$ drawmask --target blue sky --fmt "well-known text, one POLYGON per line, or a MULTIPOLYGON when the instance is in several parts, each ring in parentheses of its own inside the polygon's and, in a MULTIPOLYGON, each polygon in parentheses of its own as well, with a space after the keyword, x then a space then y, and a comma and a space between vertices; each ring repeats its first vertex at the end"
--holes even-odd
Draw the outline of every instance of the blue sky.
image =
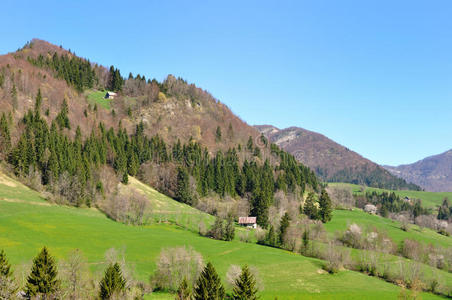
POLYGON ((452 4, 450 0, 421 1, 411 0, 271 1, 95 1, 20 1, 2 0, 0 15, 0 53, 14 51, 28 40, 37 37, 71 49, 79 55, 108 66, 114 64, 126 75, 130 72, 143 74, 148 78, 162 79, 168 74, 180 76, 208 90, 250 124, 272 124, 278 127, 298 126, 321 133, 370 159, 382 164, 410 163, 430 155, 437 154, 452 148, 452 4))

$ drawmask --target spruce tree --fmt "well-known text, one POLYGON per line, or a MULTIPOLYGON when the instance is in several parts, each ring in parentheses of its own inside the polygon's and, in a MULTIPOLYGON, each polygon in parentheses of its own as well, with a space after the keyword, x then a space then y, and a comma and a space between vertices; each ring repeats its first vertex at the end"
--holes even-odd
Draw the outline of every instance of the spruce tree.
POLYGON ((5 113, 2 113, 2 115, 0 119, 0 152, 6 154, 9 150, 11 146, 11 137, 8 122, 5 113))
POLYGON ((194 300, 221 300, 225 298, 225 291, 220 279, 215 269, 209 261, 197 281, 196 286, 194 292, 194 300))
POLYGON ((106 270, 103 278, 100 283, 100 291, 99 295, 100 299, 110 299, 114 296, 117 296, 125 291, 126 282, 122 274, 119 264, 115 263, 116 264, 110 264, 106 270))
POLYGON ((179 167, 178 170, 177 180, 176 195, 176 199, 181 202, 189 204, 192 204, 192 197, 189 184, 189 175, 185 167, 179 167))
POLYGON ((331 220, 332 216, 332 203, 330 198, 327 192, 323 189, 320 196, 319 201, 319 212, 320 218, 323 223, 329 222, 331 220))
POLYGON ((13 274, 11 268, 11 266, 8 261, 5 253, 3 249, 0 252, 0 299, 11 299, 13 295, 17 290, 18 289, 14 281, 13 274))
POLYGON ((315 204, 315 194, 311 192, 312 193, 309 193, 307 198, 304 204, 303 209, 303 213, 309 217, 311 219, 317 219, 318 217, 318 210, 316 205, 315 204))
POLYGON ((283 215, 283 216, 280 223, 279 240, 280 244, 282 245, 284 241, 284 237, 288 227, 289 227, 290 223, 290 218, 287 212, 283 215))
POLYGON ((220 142, 222 139, 222 134, 220 126, 217 126, 215 138, 216 140, 216 142, 220 142))
POLYGON ((175 300, 191 300, 191 290, 189 286, 186 278, 184 278, 179 287, 177 291, 176 297, 175 300))
POLYGON ((31 273, 28 277, 26 285, 25 290, 27 297, 34 297, 36 296, 45 299, 56 293, 58 291, 60 283, 57 279, 57 269, 55 261, 48 251, 45 246, 38 255, 33 261, 31 273))
POLYGON ((258 290, 256 287, 256 281, 254 277, 251 273, 247 265, 245 265, 242 269, 240 276, 236 279, 234 288, 233 289, 233 293, 232 298, 236 300, 254 300, 258 299, 257 294, 258 290))

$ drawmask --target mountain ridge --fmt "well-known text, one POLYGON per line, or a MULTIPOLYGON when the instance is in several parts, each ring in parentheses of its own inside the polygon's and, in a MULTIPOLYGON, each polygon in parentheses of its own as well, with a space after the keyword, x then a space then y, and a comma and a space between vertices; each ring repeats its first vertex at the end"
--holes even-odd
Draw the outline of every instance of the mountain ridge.
POLYGON ((428 191, 439 192, 448 192, 452 191, 452 148, 442 153, 426 157, 411 164, 404 164, 396 166, 387 166, 389 165, 382 166, 390 172, 395 175, 411 181, 419 185, 428 191))
POLYGON ((313 169, 323 179, 327 181, 339 181, 358 184, 362 184, 375 187, 381 187, 393 189, 420 189, 416 185, 410 184, 390 173, 382 167, 348 148, 339 144, 322 134, 294 126, 282 129, 276 127, 271 125, 255 125, 255 127, 271 141, 296 157, 299 161, 313 169))

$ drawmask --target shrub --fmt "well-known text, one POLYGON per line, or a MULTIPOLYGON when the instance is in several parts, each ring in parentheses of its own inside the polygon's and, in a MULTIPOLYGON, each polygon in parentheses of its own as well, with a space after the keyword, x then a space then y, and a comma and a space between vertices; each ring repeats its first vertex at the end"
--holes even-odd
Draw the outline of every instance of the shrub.
POLYGON ((328 245, 327 249, 322 258, 326 260, 326 264, 324 265, 324 269, 330 273, 337 273, 342 268, 346 265, 348 264, 350 257, 350 251, 347 249, 342 249, 338 247, 331 241, 328 245))
POLYGON ((157 261, 157 269, 151 280, 154 287, 161 290, 177 291, 184 279, 188 282, 189 286, 192 286, 201 272, 204 264, 201 254, 195 251, 192 248, 180 247, 168 248, 162 250, 157 261))
POLYGON ((340 239, 341 242, 345 245, 350 247, 359 249, 362 248, 362 231, 360 227, 356 224, 354 223, 349 226, 349 227, 344 233, 340 239))

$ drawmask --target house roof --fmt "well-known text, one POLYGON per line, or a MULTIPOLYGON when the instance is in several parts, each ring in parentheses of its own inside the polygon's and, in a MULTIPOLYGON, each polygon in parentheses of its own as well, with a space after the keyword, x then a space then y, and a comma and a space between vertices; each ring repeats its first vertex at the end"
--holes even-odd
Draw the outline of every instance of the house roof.
POLYGON ((255 224, 256 222, 256 217, 239 217, 239 224, 255 224))

